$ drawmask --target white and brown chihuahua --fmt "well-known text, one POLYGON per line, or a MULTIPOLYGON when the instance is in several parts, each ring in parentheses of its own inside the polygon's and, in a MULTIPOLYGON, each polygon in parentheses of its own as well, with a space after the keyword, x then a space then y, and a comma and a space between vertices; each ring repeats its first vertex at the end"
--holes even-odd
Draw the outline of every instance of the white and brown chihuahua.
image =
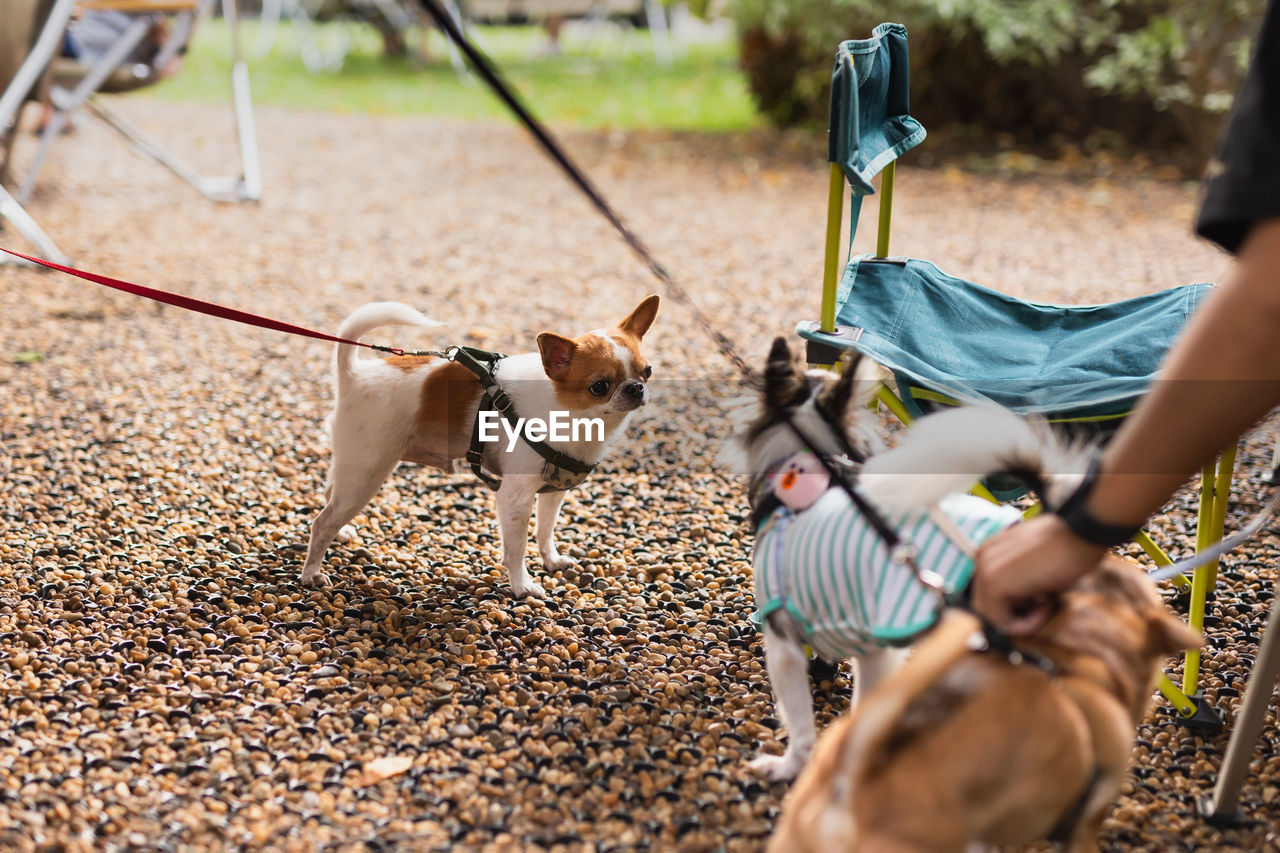
MULTIPOLYGON (((448 470, 467 454, 484 389, 476 374, 457 362, 433 356, 406 355, 383 358, 358 358, 353 345, 338 344, 335 351, 336 404, 328 422, 333 457, 325 490, 326 504, 314 521, 301 581, 309 585, 328 585, 322 564, 326 549, 370 500, 400 461, 409 461, 448 470)), ((547 331, 537 336, 537 351, 501 358, 493 369, 494 378, 525 422, 588 419, 603 426, 576 434, 577 440, 548 442, 554 449, 588 466, 598 463, 632 411, 648 402, 647 381, 653 371, 641 351, 641 341, 656 318, 660 297, 651 294, 613 329, 599 329, 573 339, 547 331)), ((501 478, 496 495, 504 564, 515 597, 545 597, 544 587, 533 581, 525 565, 529 521, 536 497, 536 542, 545 569, 555 571, 573 563, 557 551, 552 532, 566 492, 547 490, 543 474, 546 462, 526 440, 502 439, 484 443, 483 467, 501 478)), ((338 336, 356 340, 377 328, 389 325, 439 326, 406 304, 384 302, 367 304, 355 310, 340 326, 338 336)))
POLYGON ((970 407, 922 419, 896 449, 880 453, 876 417, 866 406, 880 379, 879 368, 855 357, 840 377, 823 370, 806 370, 795 360, 784 338, 777 338, 769 354, 761 393, 738 410, 729 454, 750 479, 756 539, 753 555, 754 592, 765 645, 766 667, 789 739, 784 755, 759 755, 752 767, 772 780, 792 779, 804 766, 815 743, 815 724, 808 674, 808 649, 829 661, 854 660, 855 699, 899 668, 912 641, 933 625, 939 597, 893 556, 894 548, 880 537, 845 492, 820 472, 817 488, 807 488, 804 479, 818 469, 808 451, 848 465, 847 448, 863 462, 856 488, 916 552, 918 566, 936 573, 951 594, 963 592, 972 577, 971 547, 1019 519, 1018 511, 965 494, 980 478, 999 471, 1018 471, 1040 480, 1052 505, 1071 490, 1087 466, 1087 450, 1069 446, 1048 432, 1004 411, 970 407), (799 427, 813 446, 806 448, 787 420, 799 427), (798 509, 788 493, 807 493, 798 509))

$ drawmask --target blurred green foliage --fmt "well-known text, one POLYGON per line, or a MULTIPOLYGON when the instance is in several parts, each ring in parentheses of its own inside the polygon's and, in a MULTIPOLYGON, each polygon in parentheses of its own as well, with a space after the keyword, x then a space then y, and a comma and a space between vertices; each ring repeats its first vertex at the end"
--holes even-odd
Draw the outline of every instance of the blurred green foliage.
MULTIPOLYGON (((1143 141, 1140 127, 1123 127, 1125 120, 1136 125, 1154 115, 1166 124, 1165 133, 1181 133, 1196 157, 1203 156, 1241 80, 1253 34, 1262 15, 1264 0, 725 0, 711 5, 735 20, 743 42, 743 61, 760 107, 776 124, 825 122, 825 93, 834 47, 843 39, 864 37, 882 20, 907 24, 913 45, 913 100, 927 84, 938 102, 953 101, 956 92, 971 115, 944 115, 942 119, 1006 125, 1000 111, 1034 113, 1045 99, 1062 101, 1059 113, 1076 112, 1108 99, 1138 113, 1111 110, 1121 122, 1120 131, 1143 141), (959 90, 965 87, 985 89, 987 103, 959 90)), ((1061 130, 1071 134, 1080 128, 1069 121, 1061 130)), ((1052 132, 1052 116, 1040 131, 1052 132)), ((702 0, 698 5, 705 14, 709 0, 702 0)))
MULTIPOLYGON (((727 132, 743 131, 761 124, 737 60, 737 46, 731 37, 689 43, 670 65, 657 64, 648 32, 614 27, 565 29, 559 54, 548 55, 546 34, 536 26, 476 26, 468 30, 542 119, 566 127, 727 132)), ((265 55, 257 55, 258 21, 246 20, 242 25, 255 105, 345 112, 506 120, 510 114, 477 78, 453 69, 443 35, 434 29, 423 40, 415 34, 414 49, 425 48, 427 60, 383 56, 382 42, 374 27, 345 20, 313 25, 305 35, 286 20, 275 30, 265 55), (304 36, 323 49, 346 43, 348 50, 340 69, 309 73, 299 54, 304 36)), ((223 20, 204 21, 180 74, 147 91, 160 98, 221 102, 229 96, 230 41, 223 20)))

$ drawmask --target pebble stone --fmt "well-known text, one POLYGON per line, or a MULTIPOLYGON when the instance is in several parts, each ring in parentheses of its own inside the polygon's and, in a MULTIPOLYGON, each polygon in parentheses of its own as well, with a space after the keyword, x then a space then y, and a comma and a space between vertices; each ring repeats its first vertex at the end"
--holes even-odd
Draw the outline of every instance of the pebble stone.
MULTIPOLYGON (((329 550, 330 588, 309 590, 295 583, 329 458, 321 426, 330 401, 328 345, 177 311, 58 275, 0 267, 0 442, 0 848, 19 850, 761 850, 787 788, 752 777, 744 765, 758 751, 784 748, 751 615, 749 536, 742 484, 720 459, 728 402, 742 392, 685 311, 668 300, 647 343, 655 367, 654 400, 600 471, 568 498, 557 533, 576 566, 548 574, 529 556, 546 601, 509 598, 489 494, 466 477, 401 467, 356 522, 356 538, 329 550)), ((126 150, 90 120, 57 145, 30 210, 78 263, 91 269, 331 332, 356 304, 391 297, 451 324, 448 339, 389 329, 379 337, 401 346, 462 342, 522 348, 543 328, 576 334, 620 317, 656 283, 518 130, 505 125, 259 110, 267 193, 260 205, 214 206, 126 150)), ((773 337, 816 312, 826 175, 820 148, 782 136, 707 141, 655 134, 568 134, 565 142, 674 273, 755 362, 773 337)), ((1222 275, 1223 259, 1188 236, 1194 188, 1130 176, 1115 170, 1035 179, 945 167, 900 169, 895 247, 1004 290, 1059 301, 1096 301, 1222 275)), ((1210 786, 1227 734, 1195 735, 1156 704, 1142 725, 1124 793, 1102 831, 1102 849, 1275 849, 1277 740, 1274 706, 1244 788, 1245 826, 1216 830, 1195 818, 1192 799, 1210 786)), ((1229 715, 1237 708, 1274 588, 1278 539, 1269 532, 1227 560, 1212 608, 1203 679, 1206 695, 1229 715)), ((221 109, 136 97, 122 105, 146 130, 186 139, 191 160, 212 171, 231 160, 221 109)), ((1269 448, 1265 432, 1246 442, 1229 528, 1256 507, 1269 448)), ((1179 554, 1189 549, 1195 498, 1187 491, 1156 522, 1156 540, 1179 554)), ((840 669, 814 687, 821 725, 848 708, 849 674, 840 669)))

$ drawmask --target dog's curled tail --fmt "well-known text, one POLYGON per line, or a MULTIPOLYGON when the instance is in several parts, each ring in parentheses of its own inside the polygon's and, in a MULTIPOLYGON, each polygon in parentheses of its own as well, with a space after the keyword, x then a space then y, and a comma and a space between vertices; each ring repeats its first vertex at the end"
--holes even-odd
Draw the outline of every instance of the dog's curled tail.
MULTIPOLYGON (((413 325, 425 327, 437 326, 442 324, 428 318, 408 305, 396 302, 376 302, 363 305, 354 310, 340 325, 336 336, 352 340, 359 340, 366 334, 382 326, 395 325, 413 325)), ((338 344, 336 348, 336 362, 339 381, 351 375, 357 348, 349 344, 338 344)))
POLYGON ((818 840, 815 850, 843 848, 853 831, 851 807, 860 781, 858 775, 868 764, 872 751, 886 742, 897 724, 914 701, 941 678, 947 668, 969 651, 968 638, 982 626, 976 616, 966 611, 949 608, 904 666, 860 700, 846 734, 839 760, 824 801, 816 797, 815 812, 807 816, 818 840))
POLYGON ((922 418, 906 432, 905 437, 895 448, 872 457, 864 466, 858 482, 869 498, 887 510, 920 508, 935 503, 946 495, 967 492, 978 480, 996 473, 1016 474, 1032 484, 1050 507, 1056 507, 1075 490, 1087 469, 1093 448, 1086 443, 1069 441, 1040 419, 1026 418, 996 407, 966 406, 922 418))

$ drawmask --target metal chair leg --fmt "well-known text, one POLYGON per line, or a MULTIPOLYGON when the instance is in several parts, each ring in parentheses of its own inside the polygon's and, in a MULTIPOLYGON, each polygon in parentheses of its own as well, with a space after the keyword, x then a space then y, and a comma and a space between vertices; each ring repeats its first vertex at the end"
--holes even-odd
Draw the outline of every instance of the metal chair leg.
MULTIPOLYGON (((61 44, 66 27, 74 11, 76 0, 57 0, 50 12, 40 33, 14 77, 0 95, 0 134, 15 132, 19 112, 28 95, 36 85, 61 44)), ((26 211, 20 202, 0 186, 0 220, 8 220, 45 258, 64 264, 70 263, 49 237, 26 211)))
MULTIPOLYGON (((1202 472, 1200 505, 1197 522, 1197 551, 1201 551, 1219 541, 1222 535, 1237 447, 1233 444, 1222 452, 1216 464, 1207 465, 1202 472)), ((1199 632, 1203 631, 1205 610, 1209 592, 1216 583, 1218 562, 1214 561, 1193 571, 1188 620, 1190 627, 1199 632)), ((1199 649, 1188 651, 1185 657, 1182 691, 1191 696, 1198 687, 1201 653, 1199 649)))
POLYGON ((1209 822, 1224 823, 1238 823, 1242 817, 1238 809, 1239 794, 1252 756, 1265 721, 1266 713, 1276 684, 1280 677, 1280 585, 1272 605, 1253 671, 1249 674, 1247 687, 1212 794, 1198 802, 1199 811, 1209 822))
POLYGON ((241 189, 238 200, 259 201, 263 191, 262 176, 247 64, 242 55, 237 7, 235 0, 223 0, 223 13, 229 29, 232 42, 232 91, 243 172, 241 189))
MULTIPOLYGON (((51 239, 17 201, 0 185, 0 217, 11 222, 27 240, 37 247, 41 255, 45 258, 64 265, 70 265, 70 260, 63 255, 51 239)), ((2 263, 28 263, 25 261, 7 260, 2 263)))

